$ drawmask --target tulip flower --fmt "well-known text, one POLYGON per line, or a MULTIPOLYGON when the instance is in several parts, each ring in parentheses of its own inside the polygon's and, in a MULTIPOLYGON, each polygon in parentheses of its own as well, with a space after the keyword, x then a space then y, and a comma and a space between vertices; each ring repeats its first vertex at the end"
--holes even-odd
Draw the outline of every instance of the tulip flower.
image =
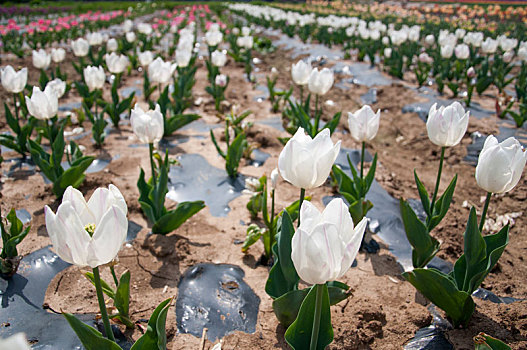
POLYGON ((445 46, 441 46, 440 53, 442 58, 449 59, 451 58, 454 52, 454 46, 450 45, 443 45, 445 46))
POLYGON ((351 136, 358 142, 362 142, 371 141, 376 135, 379 127, 380 115, 380 109, 375 113, 369 105, 364 105, 362 108, 354 113, 348 112, 348 120, 351 136))
POLYGON ((296 64, 292 64, 291 72, 292 74, 292 78, 295 84, 302 86, 308 84, 311 72, 312 72, 311 64, 309 63, 304 62, 303 60, 299 60, 296 64))
POLYGON ((274 190, 276 189, 278 178, 279 175, 278 168, 274 168, 272 171, 270 176, 271 180, 271 189, 274 190))
POLYGON ((107 50, 111 52, 114 52, 118 50, 118 43, 116 39, 114 38, 110 38, 112 39, 109 39, 106 45, 107 46, 107 50))
POLYGON ((90 33, 86 34, 86 39, 88 42, 90 46, 94 46, 101 45, 103 41, 103 37, 101 33, 97 32, 93 32, 95 33, 90 33))
POLYGON ((223 38, 223 35, 221 31, 210 31, 210 30, 206 32, 205 37, 206 41, 208 46, 213 47, 217 46, 218 45, 222 42, 223 38))
POLYGON ((159 104, 156 105, 155 110, 143 111, 137 103, 134 109, 132 109, 130 119, 132 129, 134 133, 142 143, 154 144, 160 141, 163 136, 164 131, 163 116, 161 112, 159 104))
POLYGON ((248 50, 252 49, 254 42, 254 40, 252 36, 241 36, 237 38, 237 45, 248 50))
POLYGON ((38 119, 43 120, 47 120, 54 117, 58 111, 58 98, 55 91, 51 86, 47 86, 43 92, 38 86, 34 86, 32 94, 30 99, 27 95, 26 98, 26 103, 28 111, 32 116, 38 119))
POLYGON ((486 40, 482 42, 481 47, 482 52, 486 54, 492 54, 496 52, 498 45, 498 41, 493 39, 489 37, 488 37, 485 39, 486 40))
POLYGON ((316 68, 311 71, 308 82, 308 87, 310 91, 318 96, 325 95, 329 91, 333 84, 334 80, 334 75, 332 71, 328 68, 324 68, 320 71, 316 68))
POLYGON ((88 55, 88 53, 90 46, 88 42, 88 41, 83 38, 79 38, 71 43, 74 55, 78 57, 84 57, 88 55))
POLYGON ((220 51, 216 50, 217 51, 212 52, 211 57, 211 61, 214 66, 219 67, 223 67, 226 63, 227 59, 227 55, 224 53, 220 51))
POLYGON ((46 88, 50 88, 54 92, 57 97, 57 98, 61 98, 64 94, 66 89, 66 83, 59 78, 57 78, 47 83, 46 88))
POLYGON ((527 154, 518 140, 513 137, 510 137, 500 143, 493 135, 489 135, 486 139, 479 156, 475 174, 477 184, 488 193, 487 194, 479 228, 480 232, 483 230, 489 204, 492 193, 505 193, 511 191, 518 183, 520 179, 527 161, 527 154))
POLYGON ((188 66, 190 62, 192 56, 192 52, 189 50, 177 50, 175 55, 175 59, 177 66, 183 68, 188 66))
POLYGON ((130 31, 128 32, 127 32, 125 36, 127 41, 127 42, 131 43, 135 41, 136 40, 136 36, 134 32, 130 31))
POLYGON ((16 94, 23 91, 26 85, 27 81, 27 68, 25 67, 20 70, 17 73, 12 66, 9 65, 4 68, 0 68, 1 83, 5 90, 11 93, 16 94))
POLYGON ((456 46, 454 50, 457 59, 468 59, 470 54, 470 51, 468 45, 464 44, 460 44, 456 46))
POLYGON ((97 67, 93 66, 89 66, 84 68, 83 72, 85 81, 90 91, 98 89, 102 89, 103 88, 106 77, 104 70, 101 66, 97 67))
POLYGON ((126 69, 129 64, 129 60, 127 56, 125 55, 118 55, 114 52, 113 51, 110 55, 106 54, 105 58, 108 69, 111 73, 117 74, 121 74, 126 69))
POLYGON ((118 253, 126 239, 128 226, 127 215, 127 205, 119 189, 113 185, 109 185, 109 189, 103 188, 97 188, 87 203, 81 192, 69 186, 64 193, 62 202, 58 208, 56 214, 46 205, 44 209, 47 231, 55 251, 64 261, 82 267, 92 267, 95 285, 105 330, 110 340, 114 340, 107 313, 102 290, 99 271, 99 266, 109 263, 116 258, 118 253))
POLYGON ((51 62, 51 55, 47 53, 46 52, 45 50, 41 49, 37 51, 33 49, 32 61, 35 68, 44 70, 48 68, 51 62))
POLYGON ((225 87, 227 84, 227 76, 223 74, 220 74, 215 77, 215 85, 222 87, 225 87))
POLYGON ((133 23, 132 20, 128 19, 124 21, 121 27, 122 27, 123 32, 125 32, 126 33, 131 31, 133 27, 133 23))
POLYGON ((430 47, 430 46, 434 45, 435 41, 435 39, 434 35, 430 34, 425 37, 425 41, 426 45, 430 47))
POLYGON ((161 84, 169 82, 174 73, 175 69, 177 68, 177 64, 173 64, 169 61, 165 62, 162 58, 158 57, 148 66, 148 77, 150 81, 156 83, 161 84))
POLYGON ((149 35, 152 33, 153 29, 151 25, 147 23, 139 23, 137 26, 137 28, 138 32, 144 34, 148 36, 149 35))
POLYGON ((153 61, 154 57, 153 53, 150 51, 146 51, 142 52, 138 52, 138 59, 140 63, 143 67, 146 67, 153 61))
POLYGON ((312 284, 323 284, 329 281, 335 281, 342 277, 351 266, 358 252, 367 224, 367 218, 363 218, 355 228, 347 206, 341 198, 334 198, 327 206, 322 213, 309 201, 304 201, 300 211, 301 224, 293 236, 291 244, 292 245, 291 258, 298 274, 303 281, 312 284))
POLYGON ((390 58, 393 50, 391 49, 393 48, 385 48, 383 52, 383 53, 386 58, 390 58))
POLYGON ((4 339, 0 338, 0 349, 13 350, 31 350, 31 345, 27 342, 26 337, 23 333, 18 333, 16 334, 4 339))
POLYGON ((62 48, 56 48, 58 49, 52 48, 51 53, 51 58, 54 63, 58 63, 62 62, 65 58, 66 54, 66 51, 62 48))
POLYGON ((449 147, 457 145, 459 143, 466 132, 468 125, 470 111, 466 112, 459 102, 457 101, 446 107, 442 106, 437 110, 437 102, 430 108, 426 125, 427 126, 428 136, 432 143, 442 147, 449 147))

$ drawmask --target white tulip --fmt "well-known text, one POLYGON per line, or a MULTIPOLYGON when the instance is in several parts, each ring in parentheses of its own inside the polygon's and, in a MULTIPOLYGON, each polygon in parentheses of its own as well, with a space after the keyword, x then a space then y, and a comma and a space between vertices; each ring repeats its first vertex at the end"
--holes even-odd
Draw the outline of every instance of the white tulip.
POLYGON ((383 53, 386 58, 390 58, 392 53, 392 48, 388 48, 390 47, 386 48, 385 48, 383 53))
POLYGON ((122 25, 122 31, 126 33, 131 31, 133 27, 133 23, 132 20, 128 19, 124 21, 122 25))
POLYGON ((506 63, 510 63, 512 60, 514 56, 514 54, 513 50, 510 50, 505 52, 502 57, 504 62, 506 63))
POLYGON ((51 58, 54 63, 58 63, 62 62, 65 58, 66 54, 66 51, 62 48, 56 48, 58 49, 52 48, 51 51, 51 58))
POLYGON ((222 87, 225 87, 227 84, 227 76, 223 74, 220 74, 215 77, 215 85, 222 87))
POLYGON ((312 69, 311 65, 308 61, 308 63, 302 60, 299 60, 296 64, 292 64, 292 70, 291 68, 292 78, 295 84, 300 85, 307 85, 309 81, 309 79, 312 69))
POLYGON ((227 59, 227 55, 221 51, 215 50, 216 51, 212 52, 211 57, 212 64, 217 67, 223 67, 226 63, 227 59))
POLYGON ((137 26, 137 28, 138 32, 146 35, 150 35, 153 31, 153 29, 151 25, 147 23, 139 23, 137 26))
POLYGON ((449 147, 457 145, 461 140, 465 134, 468 126, 470 111, 466 112, 459 102, 455 101, 450 105, 446 107, 442 106, 437 110, 437 102, 430 108, 426 125, 429 139, 435 144, 442 147, 449 147))
POLYGON ((57 79, 52 80, 47 83, 46 88, 50 88, 56 94, 57 98, 61 98, 64 94, 66 89, 66 83, 59 78, 55 78, 57 79))
POLYGON ((367 224, 367 218, 363 218, 355 228, 347 206, 341 198, 334 198, 327 206, 322 213, 309 201, 304 201, 300 210, 300 225, 293 236, 291 244, 291 259, 300 278, 304 281, 311 284, 323 284, 329 281, 336 281, 346 273, 354 261, 360 247, 367 224))
POLYGON ((441 46, 440 52, 442 57, 446 59, 447 59, 451 58, 454 52, 454 46, 448 45, 443 45, 445 46, 441 46))
POLYGON ((431 46, 434 45, 435 41, 435 39, 434 35, 430 34, 425 37, 425 42, 427 46, 431 46))
POLYGON ((118 43, 116 39, 114 38, 112 38, 107 41, 107 50, 111 52, 117 51, 118 49, 118 43))
POLYGON ((149 64, 148 69, 148 77, 150 82, 162 84, 164 83, 168 83, 172 77, 176 68, 177 68, 177 64, 173 64, 169 61, 165 62, 162 58, 159 57, 149 64))
POLYGON ((494 193, 503 193, 508 192, 516 186, 520 179, 527 160, 527 154, 519 142, 512 136, 500 143, 493 135, 489 135, 486 139, 482 150, 479 156, 475 175, 478 185, 486 191, 494 193))
POLYGON ((85 81, 90 91, 98 89, 102 89, 103 88, 106 77, 104 70, 101 66, 97 67, 93 66, 88 66, 84 68, 83 73, 85 81))
POLYGON ((320 71, 316 68, 311 71, 308 83, 308 87, 311 92, 320 95, 325 95, 329 91, 333 84, 334 80, 334 75, 332 71, 328 68, 324 68, 320 71))
POLYGON ((242 48, 248 49, 252 49, 254 42, 254 41, 252 36, 241 36, 237 38, 237 45, 242 48))
POLYGON ((27 68, 25 67, 20 70, 17 73, 12 66, 9 65, 4 68, 0 68, 1 81, 2 85, 7 92, 14 93, 18 93, 24 90, 27 83, 27 68))
POLYGON ((122 73, 126 69, 129 64, 129 60, 127 56, 125 55, 118 55, 114 52, 113 51, 110 55, 106 54, 105 57, 106 63, 108 68, 111 73, 118 74, 122 73))
POLYGON ((369 105, 364 105, 362 108, 354 113, 348 112, 348 122, 350 130, 351 135, 355 141, 360 142, 364 142, 371 141, 375 137, 377 133, 379 128, 380 118, 380 109, 375 113, 369 105))
POLYGON ((507 38, 505 38, 500 41, 500 47, 501 47, 503 51, 510 51, 516 48, 518 41, 517 39, 507 38))
POLYGON ((155 110, 143 111, 137 103, 134 109, 131 110, 130 122, 134 133, 142 143, 151 144, 149 143, 155 144, 159 142, 163 136, 164 130, 164 125, 163 116, 161 112, 159 104, 156 104, 155 110))
POLYGON ((481 47, 482 52, 486 54, 492 54, 496 52, 498 44, 498 41, 493 39, 489 37, 488 37, 485 39, 486 40, 482 42, 481 47))
POLYGON ((470 52, 468 45, 464 44, 460 44, 456 46, 454 51, 455 51, 456 58, 461 59, 465 59, 469 58, 470 52))
POLYGON ((143 52, 139 52, 138 55, 138 59, 141 65, 141 66, 146 67, 153 61, 154 57, 153 53, 150 51, 145 51, 143 52))
POLYGON ((31 345, 27 342, 26 337, 24 333, 18 333, 16 334, 4 339, 0 338, 0 349, 7 350, 31 350, 31 345))
POLYGON ((33 50, 32 58, 33 66, 38 69, 44 69, 44 70, 48 68, 51 62, 51 55, 47 53, 46 52, 45 50, 41 49, 37 51, 33 50))
POLYGON ((125 240, 127 235, 128 222, 126 217, 127 213, 127 205, 119 189, 113 185, 109 185, 109 189, 103 188, 97 188, 87 203, 81 192, 69 186, 64 193, 62 201, 55 214, 49 206, 45 205, 45 215, 46 227, 54 249, 61 259, 69 263, 82 267, 88 266, 94 268, 108 263, 115 259, 125 240))
POLYGON ((47 86, 42 92, 38 86, 33 86, 31 98, 25 96, 27 108, 29 113, 34 117, 41 120, 45 120, 49 119, 53 117, 57 114, 58 110, 58 98, 54 90, 51 86, 47 86))
POLYGON ((210 31, 210 30, 206 32, 205 37, 207 44, 212 47, 219 45, 222 41, 223 39, 223 35, 221 31, 210 31))
POLYGON ((303 128, 298 128, 297 132, 286 144, 279 156, 278 166, 281 176, 287 181, 297 187, 307 189, 315 188, 320 186, 325 182, 328 177, 334 162, 340 150, 341 140, 334 144, 331 139, 329 129, 325 128, 313 139, 305 133, 303 128))
POLYGON ((274 168, 272 171, 270 176, 271 180, 271 188, 272 190, 276 189, 278 178, 279 175, 278 168, 274 168))
POLYGON ((127 41, 127 42, 131 43, 135 41, 136 40, 136 36, 134 32, 132 31, 125 33, 125 37, 127 41))
POLYGON ((183 68, 188 66, 192 57, 192 52, 188 50, 177 50, 175 54, 175 60, 178 67, 182 67, 183 68))
POLYGON ((102 44, 104 38, 103 37, 101 33, 97 32, 92 32, 94 33, 90 33, 86 34, 86 39, 88 42, 90 46, 97 46, 102 44))
POLYGON ((90 48, 88 41, 83 38, 78 38, 78 39, 74 41, 73 40, 71 45, 75 56, 80 57, 84 57, 88 55, 88 52, 90 48))

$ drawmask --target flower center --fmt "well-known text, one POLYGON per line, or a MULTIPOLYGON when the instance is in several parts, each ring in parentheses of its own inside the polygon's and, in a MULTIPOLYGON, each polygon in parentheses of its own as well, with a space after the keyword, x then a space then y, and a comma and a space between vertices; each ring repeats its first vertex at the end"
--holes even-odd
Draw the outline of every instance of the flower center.
POLYGON ((87 225, 84 228, 88 234, 89 234, 91 238, 92 237, 95 231, 95 224, 91 223, 87 225))

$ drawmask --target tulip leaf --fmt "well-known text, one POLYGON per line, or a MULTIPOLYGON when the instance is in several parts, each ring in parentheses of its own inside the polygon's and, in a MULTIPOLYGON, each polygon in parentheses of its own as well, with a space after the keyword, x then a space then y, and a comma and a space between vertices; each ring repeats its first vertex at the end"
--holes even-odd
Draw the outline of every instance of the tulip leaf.
POLYGON ((457 175, 455 175, 447 188, 441 196, 437 201, 432 209, 434 215, 430 219, 428 225, 428 230, 430 231, 437 226, 444 217, 448 211, 451 203, 455 188, 457 180, 457 175))
POLYGON ((285 339, 290 346, 295 350, 310 349, 311 336, 313 329, 317 289, 322 289, 321 298, 321 304, 320 323, 316 349, 323 350, 332 342, 334 336, 331 321, 331 315, 328 288, 326 284, 321 285, 316 285, 312 287, 302 303, 296 319, 288 328, 285 333, 285 339))
POLYGON ((289 214, 286 209, 284 210, 278 222, 278 232, 276 236, 276 242, 272 248, 275 259, 273 267, 271 268, 265 289, 268 295, 275 299, 292 290, 296 290, 299 281, 299 277, 291 259, 291 241, 295 230, 289 214))
MULTIPOLYGON (((310 288, 306 288, 301 290, 293 290, 274 300, 272 305, 273 310, 279 321, 284 327, 289 327, 294 321, 296 319, 303 300, 309 292, 310 288)), ((330 305, 334 305, 347 298, 351 295, 348 291, 350 287, 345 284, 337 281, 332 281, 327 283, 329 296, 330 305)))
POLYGON ((130 350, 152 350, 156 349, 161 350, 166 350, 166 331, 165 327, 167 314, 173 298, 170 298, 160 303, 153 312, 148 323, 147 330, 136 342, 131 348, 130 350))
POLYGON ((241 249, 244 253, 248 251, 249 247, 256 243, 260 238, 268 232, 268 228, 261 228, 259 227, 255 224, 251 224, 247 229, 247 235, 243 245, 241 249))
POLYGON ((63 313, 64 316, 77 335, 81 342, 84 347, 88 350, 122 350, 120 346, 114 342, 104 337, 99 331, 92 327, 84 323, 71 314, 67 313, 63 313))
POLYGON ((464 239, 465 241, 464 254, 457 260, 451 273, 459 289, 472 294, 479 286, 498 261, 508 243, 509 224, 505 226, 496 234, 483 237, 479 231, 475 209, 472 207, 464 239))
POLYGON ((11 226, 8 232, 5 228, 4 222, 0 221, 0 229, 3 247, 0 252, 0 258, 6 259, 4 258, 14 257, 18 256, 18 252, 16 246, 26 237, 30 230, 30 226, 26 227, 26 229, 23 229, 23 224, 18 218, 14 209, 11 209, 6 218, 11 226))
POLYGON ((205 207, 205 203, 202 201, 196 201, 192 202, 184 202, 178 203, 176 209, 169 211, 156 221, 152 228, 152 232, 158 234, 167 234, 175 230, 179 227, 188 219, 205 207))
POLYGON ((375 153, 371 165, 367 174, 363 181, 363 190, 362 197, 365 198, 372 184, 375 177, 375 173, 377 164, 377 153, 375 153))
POLYGON ((400 206, 401 214, 407 238, 412 247, 412 261, 414 268, 425 267, 435 255, 438 252, 440 244, 434 237, 430 236, 429 232, 426 226, 417 216, 408 203, 402 199, 400 199, 400 206))
POLYGON ((212 141, 217 151, 220 155, 222 158, 226 159, 227 155, 222 151, 217 142, 213 132, 211 128, 210 130, 210 133, 212 141))
MULTIPOLYGON (((100 282, 101 282, 102 291, 109 297, 112 299, 115 299, 115 292, 113 288, 103 279, 101 278, 100 282)), ((94 276, 92 272, 88 271, 84 273, 84 275, 95 287, 95 281, 94 276)))
POLYGON ((76 188, 84 181, 86 168, 87 169, 95 158, 91 156, 84 156, 78 165, 69 168, 54 182, 53 186, 53 190, 56 195, 60 198, 68 186, 76 188))
POLYGON ((432 216, 431 215, 430 206, 430 198, 428 193, 425 187, 421 181, 420 180, 415 169, 414 170, 414 176, 418 191, 421 201, 423 208, 428 217, 432 216))
POLYGON ((333 133, 339 124, 342 112, 337 112, 330 121, 324 125, 323 129, 326 128, 330 130, 330 134, 334 134, 333 133))
POLYGON ((333 177, 337 184, 339 193, 343 195, 346 193, 354 199, 352 200, 347 199, 350 203, 356 200, 359 196, 355 188, 353 181, 341 168, 336 165, 333 165, 332 170, 333 177))
POLYGON ((180 114, 172 117, 168 119, 166 125, 167 123, 168 131, 164 135, 168 134, 170 135, 177 130, 190 123, 202 117, 196 114, 180 114))
POLYGON ((452 319, 454 327, 462 325, 466 327, 474 311, 475 306, 470 294, 464 291, 458 290, 456 284, 452 278, 433 268, 428 269, 418 268, 412 271, 402 273, 403 277, 407 280, 430 301, 446 312, 448 316, 452 319))
POLYGON ((482 332, 474 338, 475 350, 511 350, 511 347, 506 344, 500 340, 492 337, 482 332))
POLYGON ((226 170, 229 176, 233 178, 237 176, 238 167, 241 159, 245 150, 248 146, 244 133, 241 133, 236 136, 234 140, 228 147, 226 158, 226 170))
MULTIPOLYGON (((362 200, 362 198, 358 199, 353 202, 348 202, 350 203, 348 209, 353 220, 354 225, 357 225, 366 215, 369 210, 373 208, 373 204, 368 200, 362 200)), ((345 194, 344 196, 348 201, 348 198, 345 194)))

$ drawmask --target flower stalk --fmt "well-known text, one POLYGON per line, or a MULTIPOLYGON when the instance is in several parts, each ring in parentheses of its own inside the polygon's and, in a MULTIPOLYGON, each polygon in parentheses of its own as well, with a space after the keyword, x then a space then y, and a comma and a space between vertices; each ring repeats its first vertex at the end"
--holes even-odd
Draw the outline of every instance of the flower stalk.
POLYGON ((98 301, 105 332, 108 339, 115 342, 115 339, 111 327, 104 299, 101 283, 100 275, 98 266, 93 269, 93 273, 97 296, 98 301))

